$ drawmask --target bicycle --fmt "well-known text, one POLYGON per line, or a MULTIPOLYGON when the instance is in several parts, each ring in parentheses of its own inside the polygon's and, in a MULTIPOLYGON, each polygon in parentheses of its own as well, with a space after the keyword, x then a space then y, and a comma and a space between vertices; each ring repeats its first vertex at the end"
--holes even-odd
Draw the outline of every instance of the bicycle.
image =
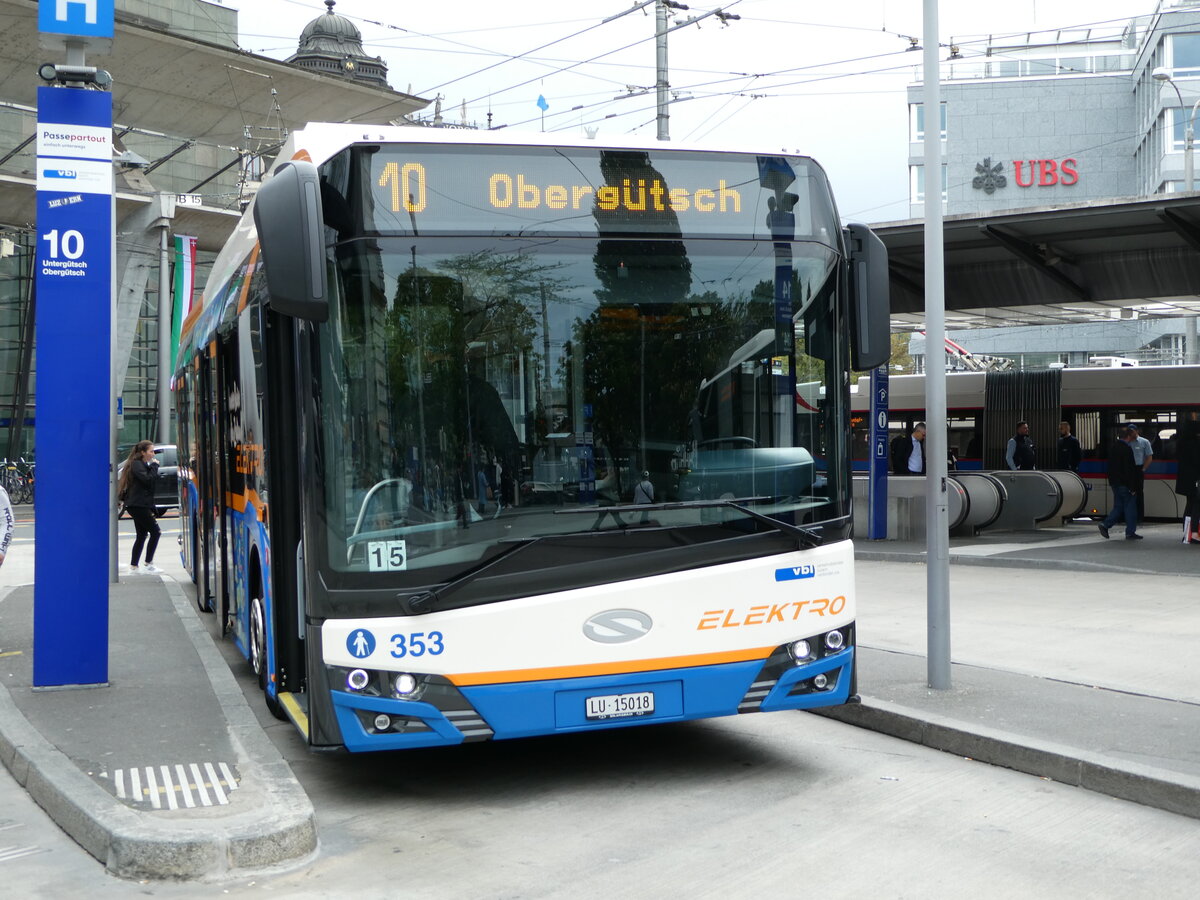
POLYGON ((4 459, 0 464, 0 479, 13 504, 27 504, 33 502, 33 464, 27 464, 22 458, 14 462, 4 459))
POLYGON ((35 483, 35 462, 26 462, 22 457, 18 463, 21 482, 22 494, 26 499, 22 502, 33 503, 35 495, 34 491, 35 483))

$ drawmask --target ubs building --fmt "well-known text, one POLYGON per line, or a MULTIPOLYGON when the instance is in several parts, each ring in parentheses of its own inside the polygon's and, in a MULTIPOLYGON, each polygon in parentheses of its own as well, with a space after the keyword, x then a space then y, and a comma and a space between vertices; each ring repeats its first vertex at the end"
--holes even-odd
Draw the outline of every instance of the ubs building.
MULTIPOLYGON (((941 191, 945 215, 970 217, 1075 206, 1094 206, 1186 191, 1187 134, 1200 98, 1200 0, 1161 0, 1153 12, 1124 21, 1003 37, 964 38, 955 44, 941 67, 942 106, 937 118, 942 138, 941 191)), ((1097 356, 1115 355, 1146 364, 1177 364, 1194 359, 1196 317, 1150 318, 1136 307, 1027 319, 1026 327, 950 329, 947 336, 974 352, 1010 358, 1019 368, 1053 365, 1086 366, 1097 356)), ((923 108, 921 84, 909 86, 909 137, 910 213, 913 219, 923 216, 927 178, 923 165, 924 128, 931 119, 923 108)), ((909 346, 917 371, 924 370, 925 338, 914 333, 909 346)))
MULTIPOLYGON (((946 215, 977 214, 1184 191, 1186 134, 1195 103, 1200 99, 1200 0, 1162 0, 1154 12, 1125 22, 1003 37, 965 38, 951 48, 950 59, 942 64, 942 106, 939 117, 943 144, 942 196, 946 215)), ((922 145, 927 118, 919 83, 909 87, 910 151, 910 211, 913 218, 922 216, 926 185, 922 145)))

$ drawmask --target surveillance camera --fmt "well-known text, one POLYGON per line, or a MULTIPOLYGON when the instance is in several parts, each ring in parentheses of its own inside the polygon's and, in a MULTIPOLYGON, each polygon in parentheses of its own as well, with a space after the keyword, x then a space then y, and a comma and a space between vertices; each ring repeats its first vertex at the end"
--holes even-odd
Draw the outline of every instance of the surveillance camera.
POLYGON ((147 168, 151 165, 150 161, 135 152, 128 150, 123 150, 114 157, 114 162, 126 168, 133 168, 142 169, 147 168))
POLYGON ((112 84, 112 77, 107 71, 93 67, 65 65, 45 63, 38 67, 38 74, 46 83, 68 85, 93 84, 102 89, 110 88, 112 84))

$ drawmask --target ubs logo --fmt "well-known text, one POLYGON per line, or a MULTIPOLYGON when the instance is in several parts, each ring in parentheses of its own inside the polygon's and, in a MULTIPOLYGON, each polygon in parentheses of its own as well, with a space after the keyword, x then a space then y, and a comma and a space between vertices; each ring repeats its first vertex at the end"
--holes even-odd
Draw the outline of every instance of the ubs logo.
POLYGON ((653 624, 650 616, 640 611, 629 609, 613 609, 598 613, 588 618, 583 625, 583 633, 588 639, 602 643, 621 643, 636 640, 649 632, 653 624))

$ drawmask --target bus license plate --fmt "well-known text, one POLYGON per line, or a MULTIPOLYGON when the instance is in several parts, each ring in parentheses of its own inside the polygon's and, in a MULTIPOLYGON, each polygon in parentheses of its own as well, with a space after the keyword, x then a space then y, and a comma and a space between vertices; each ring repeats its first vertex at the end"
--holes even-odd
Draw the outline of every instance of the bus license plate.
POLYGON ((602 719, 645 715, 654 712, 654 692, 639 692, 625 694, 596 696, 586 698, 586 719, 602 719))

